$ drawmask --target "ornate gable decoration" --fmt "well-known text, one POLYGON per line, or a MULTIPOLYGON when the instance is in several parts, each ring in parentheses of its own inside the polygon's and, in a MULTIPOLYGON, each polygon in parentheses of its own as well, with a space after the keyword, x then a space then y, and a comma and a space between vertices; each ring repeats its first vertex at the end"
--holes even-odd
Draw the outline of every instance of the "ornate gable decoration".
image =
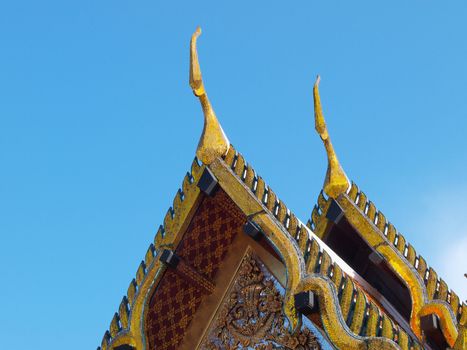
POLYGON ((264 265, 253 253, 249 252, 244 258, 232 287, 221 305, 215 320, 211 326, 202 344, 201 349, 216 350, 239 350, 243 349, 266 350, 280 349, 287 350, 291 349, 298 350, 322 350, 321 346, 312 331, 305 327, 291 336, 288 330, 289 324, 283 312, 283 292, 275 279, 269 272, 264 265))

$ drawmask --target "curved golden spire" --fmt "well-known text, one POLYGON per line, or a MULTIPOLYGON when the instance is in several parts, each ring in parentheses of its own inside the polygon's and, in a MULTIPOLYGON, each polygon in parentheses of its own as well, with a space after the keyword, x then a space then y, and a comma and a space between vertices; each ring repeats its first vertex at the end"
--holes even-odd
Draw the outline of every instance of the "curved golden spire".
POLYGON ((315 128, 322 140, 326 150, 328 161, 328 166, 325 180, 323 188, 326 194, 333 198, 337 198, 342 193, 346 192, 350 185, 350 183, 346 175, 339 162, 330 139, 329 135, 322 110, 318 86, 319 86, 320 78, 318 75, 313 90, 314 101, 315 119, 315 128))
POLYGON ((190 46, 190 75, 189 82, 194 94, 199 98, 204 114, 204 127, 198 146, 196 153, 197 157, 205 164, 210 164, 217 158, 226 154, 229 148, 230 143, 217 119, 213 109, 210 103, 204 87, 200 68, 199 64, 196 43, 197 45, 197 39, 201 33, 201 29, 198 27, 192 36, 190 46))

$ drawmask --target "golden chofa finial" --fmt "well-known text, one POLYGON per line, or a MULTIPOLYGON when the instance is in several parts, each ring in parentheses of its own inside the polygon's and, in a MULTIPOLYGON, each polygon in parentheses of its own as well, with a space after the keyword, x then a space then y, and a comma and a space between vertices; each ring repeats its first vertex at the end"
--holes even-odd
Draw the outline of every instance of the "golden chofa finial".
POLYGON ((328 161, 328 166, 325 180, 323 188, 325 193, 332 198, 337 198, 342 193, 346 192, 350 185, 349 181, 339 162, 330 139, 329 135, 322 110, 318 86, 321 78, 318 76, 315 83, 313 91, 315 116, 315 128, 323 142, 326 150, 328 161))
POLYGON ((212 163, 215 159, 224 155, 228 152, 230 144, 222 128, 217 119, 213 109, 210 103, 204 87, 198 59, 197 48, 197 39, 201 33, 201 29, 198 27, 192 36, 190 46, 190 85, 194 93, 200 100, 204 115, 204 128, 196 152, 197 158, 207 165, 212 163))

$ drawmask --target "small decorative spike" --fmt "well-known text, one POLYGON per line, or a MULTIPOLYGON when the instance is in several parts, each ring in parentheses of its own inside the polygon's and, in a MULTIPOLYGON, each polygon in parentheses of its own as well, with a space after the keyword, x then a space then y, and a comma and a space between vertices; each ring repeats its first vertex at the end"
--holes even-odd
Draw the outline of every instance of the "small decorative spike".
POLYGON ((121 303, 119 307, 119 317, 122 329, 127 329, 129 325, 129 316, 128 301, 126 297, 127 296, 124 296, 121 303))
POLYGON ((337 198, 342 193, 346 192, 350 185, 349 181, 339 162, 330 139, 322 110, 318 86, 321 78, 318 76, 313 90, 315 115, 315 128, 323 142, 326 150, 328 161, 328 165, 327 172, 323 188, 326 194, 333 198, 337 198))
POLYGON ((217 158, 225 155, 228 151, 230 143, 220 125, 210 103, 204 87, 197 52, 197 39, 201 33, 201 29, 198 27, 194 34, 192 35, 190 47, 190 77, 189 82, 195 96, 199 98, 204 114, 204 128, 198 146, 196 154, 197 156, 204 164, 209 165, 217 158))
POLYGON ((110 332, 107 330, 104 335, 101 344, 101 350, 107 350, 108 348, 109 343, 111 339, 110 332))
POLYGON ((127 299, 129 303, 130 306, 132 306, 137 290, 136 280, 134 279, 133 279, 130 284, 127 291, 127 299))
POLYGON ((112 319, 109 330, 110 330, 110 334, 112 338, 115 338, 119 332, 120 331, 119 318, 118 314, 116 313, 115 313, 113 318, 112 319))
POLYGON ((460 325, 459 328, 459 333, 456 342, 454 346, 454 350, 459 350, 466 349, 467 347, 467 326, 465 325, 460 325))

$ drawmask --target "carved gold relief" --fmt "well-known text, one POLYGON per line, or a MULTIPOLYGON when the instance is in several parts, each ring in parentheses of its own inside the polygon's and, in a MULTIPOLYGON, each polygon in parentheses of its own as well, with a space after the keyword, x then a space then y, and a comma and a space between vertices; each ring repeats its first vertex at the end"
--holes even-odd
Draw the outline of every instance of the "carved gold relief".
POLYGON ((316 337, 309 328, 304 328, 292 335, 288 329, 289 324, 282 312, 283 298, 273 278, 262 263, 251 253, 247 253, 241 264, 237 277, 222 306, 215 320, 202 344, 200 349, 215 350, 247 349, 264 350, 282 349, 309 350, 321 350, 321 346, 316 337))

